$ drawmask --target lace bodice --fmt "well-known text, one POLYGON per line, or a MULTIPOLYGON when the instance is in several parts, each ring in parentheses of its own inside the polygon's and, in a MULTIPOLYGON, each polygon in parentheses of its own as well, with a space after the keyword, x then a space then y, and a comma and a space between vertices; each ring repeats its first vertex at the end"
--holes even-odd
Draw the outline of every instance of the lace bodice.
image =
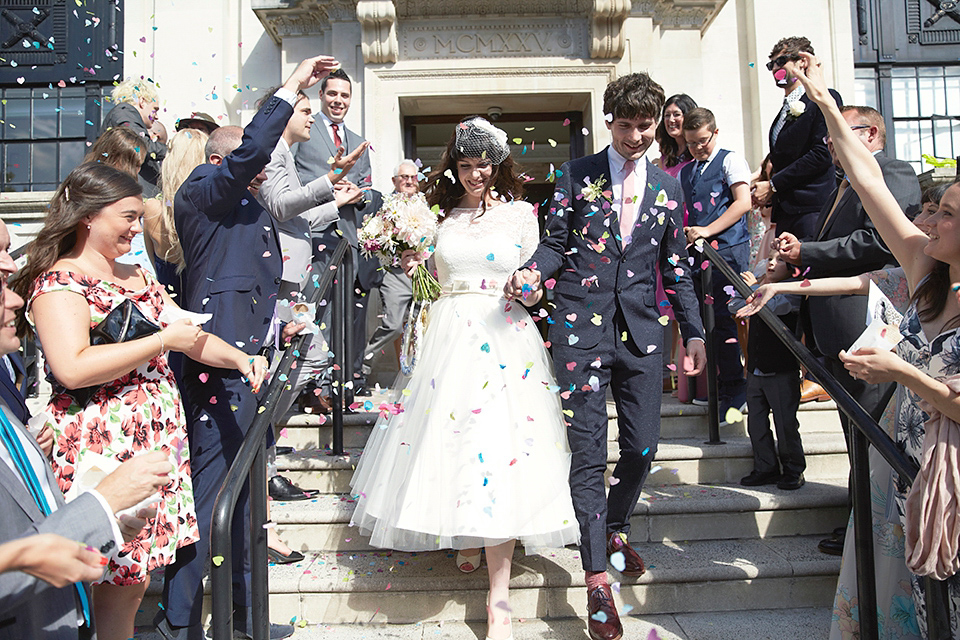
POLYGON ((491 208, 481 215, 477 209, 454 208, 439 226, 434 258, 440 283, 445 291, 467 287, 472 290, 500 290, 510 274, 532 256, 539 242, 539 225, 531 203, 516 201, 491 208))

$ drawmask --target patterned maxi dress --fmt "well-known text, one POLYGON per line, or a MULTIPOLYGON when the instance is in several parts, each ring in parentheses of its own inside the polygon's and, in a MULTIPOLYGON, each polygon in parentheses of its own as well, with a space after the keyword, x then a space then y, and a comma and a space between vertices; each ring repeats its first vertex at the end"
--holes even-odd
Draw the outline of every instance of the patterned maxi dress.
MULTIPOLYGON (((178 548, 199 540, 194 507, 185 421, 175 380, 164 353, 115 380, 100 387, 85 408, 79 406, 67 393, 54 393, 46 410, 52 417, 55 440, 52 456, 52 465, 60 487, 68 501, 81 492, 79 480, 105 457, 121 461, 135 455, 159 449, 168 454, 177 467, 172 483, 163 489, 156 518, 150 520, 135 539, 125 544, 110 560, 103 582, 124 585, 142 582, 148 571, 172 563, 178 548)), ((130 290, 112 283, 70 272, 52 271, 41 275, 35 283, 33 295, 28 303, 28 316, 34 300, 45 293, 67 291, 83 296, 89 305, 92 329, 126 298, 132 300, 143 314, 158 324, 163 305, 162 287, 150 274, 140 270, 147 283, 142 289, 130 290)))
MULTIPOLYGON (((946 329, 930 341, 924 334, 916 308, 912 304, 899 327, 904 338, 897 347, 898 356, 930 376, 939 380, 960 374, 960 328, 946 329)), ((918 466, 922 461, 922 449, 925 430, 924 426, 929 416, 921 409, 921 401, 918 395, 901 385, 897 390, 898 410, 895 441, 918 466)), ((947 580, 949 592, 951 637, 960 638, 960 576, 955 575, 947 580)), ((923 579, 911 573, 913 597, 921 637, 927 637, 923 579)), ((898 479, 895 488, 896 504, 902 523, 904 519, 904 507, 909 487, 898 479)))

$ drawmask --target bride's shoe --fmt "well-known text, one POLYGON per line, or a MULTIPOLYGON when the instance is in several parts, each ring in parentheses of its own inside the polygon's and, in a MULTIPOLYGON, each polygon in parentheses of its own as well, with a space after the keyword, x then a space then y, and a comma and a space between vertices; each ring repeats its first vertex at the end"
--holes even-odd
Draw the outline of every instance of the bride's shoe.
MULTIPOLYGON (((487 601, 488 623, 488 629, 490 624, 495 624, 492 622, 493 614, 492 609, 490 605, 490 595, 488 591, 486 603, 487 601)), ((514 637, 512 633, 512 620, 508 617, 504 620, 504 624, 509 624, 511 627, 511 634, 504 640, 513 640, 514 637)), ((493 640, 488 634, 485 640, 493 640)))
POLYGON ((480 568, 482 550, 478 549, 476 555, 465 555, 459 551, 457 551, 455 560, 458 569, 463 573, 469 574, 480 568))

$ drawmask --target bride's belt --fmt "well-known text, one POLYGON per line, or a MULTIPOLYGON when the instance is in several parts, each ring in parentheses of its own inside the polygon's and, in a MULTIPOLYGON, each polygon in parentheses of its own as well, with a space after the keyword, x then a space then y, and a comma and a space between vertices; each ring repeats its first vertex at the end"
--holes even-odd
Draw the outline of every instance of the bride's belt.
POLYGON ((470 293, 473 294, 482 294, 494 297, 502 297, 503 293, 502 286, 499 282, 491 280, 484 280, 479 282, 474 280, 469 280, 455 279, 442 286, 441 291, 441 297, 444 296, 470 293))

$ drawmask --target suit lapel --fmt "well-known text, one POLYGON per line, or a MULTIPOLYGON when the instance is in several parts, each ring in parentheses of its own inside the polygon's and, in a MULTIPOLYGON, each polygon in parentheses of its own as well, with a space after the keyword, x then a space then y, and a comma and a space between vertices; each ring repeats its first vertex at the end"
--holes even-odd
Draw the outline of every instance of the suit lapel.
MULTIPOLYGON (((603 186, 601 190, 605 191, 609 190, 612 195, 612 177, 610 171, 610 165, 607 150, 607 146, 600 152, 595 154, 590 158, 593 164, 585 171, 585 175, 590 177, 592 184, 602 180, 603 186)), ((611 200, 611 205, 606 216, 609 226, 605 228, 611 237, 618 252, 622 250, 619 234, 619 212, 613 208, 611 200)), ((584 202, 584 211, 590 211, 591 203, 584 202)), ((601 198, 594 202, 603 213, 600 203, 601 198)), ((571 199, 575 198, 580 195, 578 192, 570 194, 571 199)), ((598 233, 598 239, 602 237, 603 233, 598 233)), ((581 182, 580 187, 587 186, 581 182)), ((584 221, 590 222, 591 218, 584 221)))
POLYGON ((834 208, 833 203, 836 199, 838 189, 833 191, 828 201, 830 205, 825 211, 818 223, 820 227, 817 237, 818 240, 822 239, 836 222, 841 214, 843 209, 848 203, 855 193, 853 188, 848 186, 844 193, 834 208), (833 216, 829 215, 832 208, 833 210, 833 216), (830 216, 828 219, 823 216, 830 216))

